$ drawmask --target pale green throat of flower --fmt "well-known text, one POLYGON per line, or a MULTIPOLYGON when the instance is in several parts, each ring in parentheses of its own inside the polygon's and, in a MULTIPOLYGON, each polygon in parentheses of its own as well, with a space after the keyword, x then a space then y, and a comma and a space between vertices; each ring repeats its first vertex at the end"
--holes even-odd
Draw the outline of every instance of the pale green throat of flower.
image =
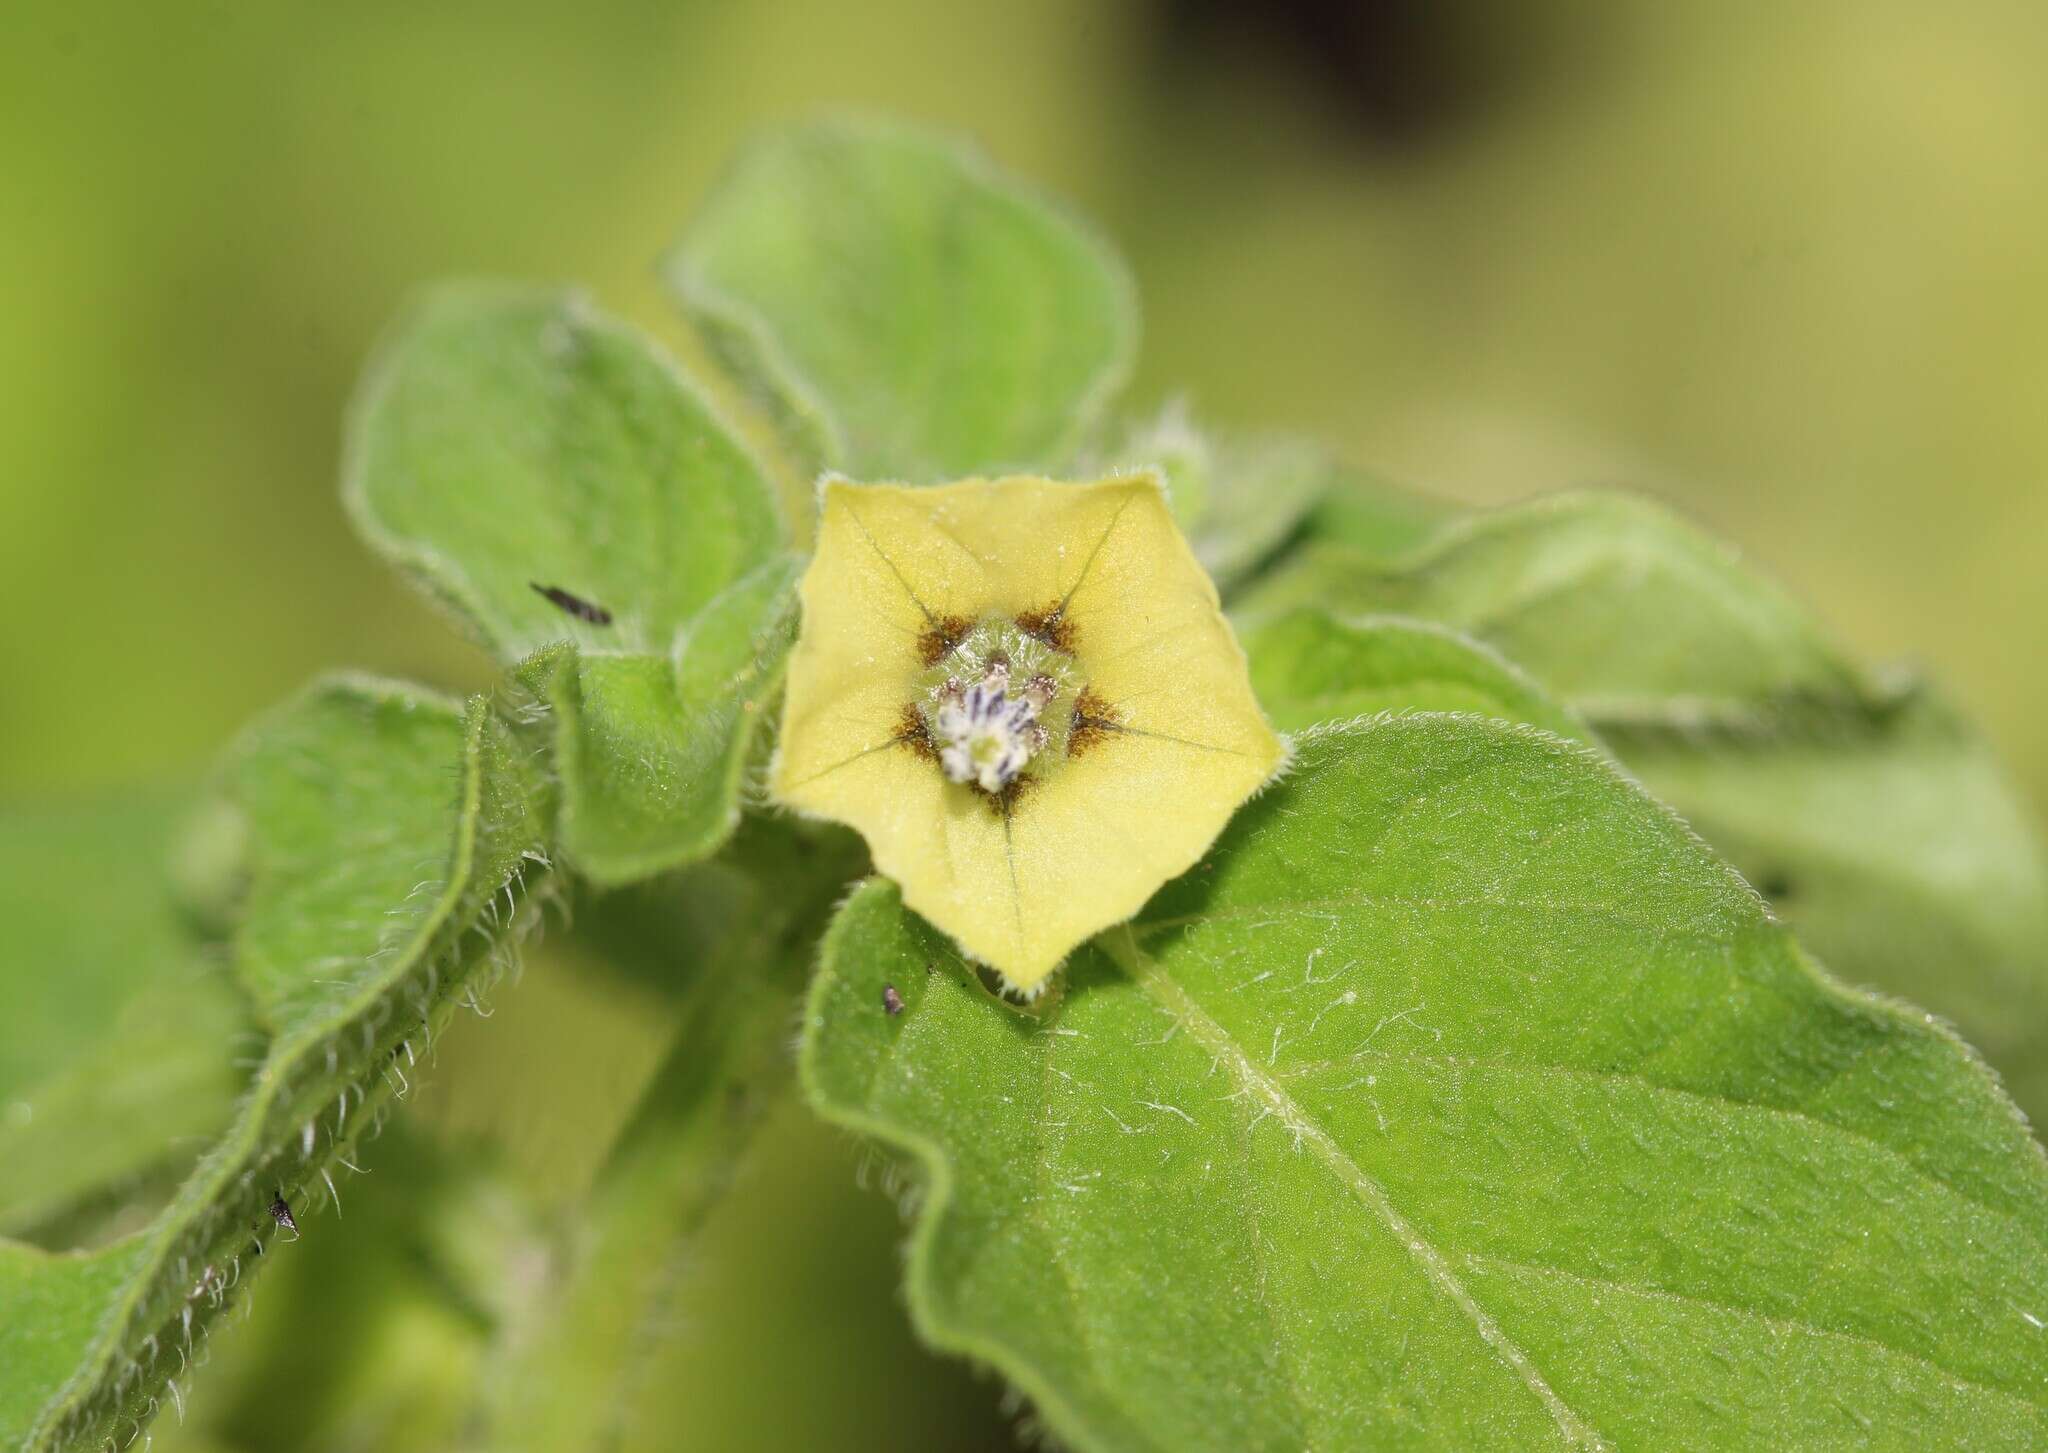
MULTIPOLYGON (((1019 621, 997 618, 976 623, 947 645, 944 627, 935 628, 934 647, 944 651, 920 679, 918 697, 909 705, 946 777, 953 783, 975 787, 988 794, 1003 794, 1037 758, 1036 777, 1057 769, 1066 752, 1085 689, 1073 657, 1019 621)), ((1037 626, 1040 633, 1057 632, 1055 619, 1037 626)))

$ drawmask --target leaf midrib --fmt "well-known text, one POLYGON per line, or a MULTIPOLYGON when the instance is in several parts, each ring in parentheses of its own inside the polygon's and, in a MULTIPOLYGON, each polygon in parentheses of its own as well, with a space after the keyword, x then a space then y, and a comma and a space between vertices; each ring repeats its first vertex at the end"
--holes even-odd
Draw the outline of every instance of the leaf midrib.
POLYGON ((1176 1020, 1240 1086, 1269 1109, 1300 1145, 1308 1145, 1346 1189, 1370 1209, 1417 1262, 1436 1288, 1468 1318, 1483 1341, 1543 1404, 1567 1443, 1577 1447, 1607 1450, 1607 1442, 1560 1398, 1524 1350, 1514 1343, 1461 1282, 1445 1257, 1393 1204, 1384 1188, 1369 1175, 1289 1096, 1282 1085, 1258 1067, 1230 1035, 1187 993, 1163 966, 1139 950, 1135 936, 1127 925, 1103 936, 1098 943, 1150 998, 1176 1020))

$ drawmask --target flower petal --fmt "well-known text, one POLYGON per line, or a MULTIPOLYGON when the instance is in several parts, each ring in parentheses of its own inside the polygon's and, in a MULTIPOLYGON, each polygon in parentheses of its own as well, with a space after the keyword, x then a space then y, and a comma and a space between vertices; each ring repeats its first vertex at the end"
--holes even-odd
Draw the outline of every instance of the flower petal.
POLYGON ((1132 915, 1162 883, 1192 866, 1235 810, 1279 766, 1283 752, 1251 693, 1246 666, 1210 583, 1173 523, 1157 479, 1145 474, 1080 486, 1022 477, 919 489, 826 482, 817 555, 802 585, 804 624, 792 659, 774 793, 786 804, 852 825, 867 838, 878 869, 899 882, 907 902, 1020 990, 1034 993, 1080 941, 1132 915), (1001 793, 948 780, 919 708, 934 654, 971 621, 1055 633, 1085 691, 1057 702, 1064 744, 1034 761, 1001 793))

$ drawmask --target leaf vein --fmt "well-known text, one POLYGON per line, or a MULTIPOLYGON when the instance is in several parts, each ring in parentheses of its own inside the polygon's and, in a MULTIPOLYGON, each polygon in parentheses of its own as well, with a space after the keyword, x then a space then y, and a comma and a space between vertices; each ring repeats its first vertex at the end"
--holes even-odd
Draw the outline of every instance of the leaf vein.
POLYGON ((1801 1317, 1779 1317, 1752 1307, 1661 1287, 1480 1253, 1468 1253, 1467 1264, 1476 1263, 1609 1289, 1623 1295, 1683 1304, 1726 1313, 1752 1320, 1775 1332, 1795 1332, 1853 1343, 1933 1370, 1953 1384, 2016 1403, 2034 1411, 2048 1411, 2048 1401, 1962 1375, 1924 1355, 1858 1332, 1826 1327, 1801 1317))
POLYGON ((1569 1445, 1606 1450, 1607 1442, 1559 1397, 1524 1350, 1512 1341, 1461 1282, 1442 1253, 1392 1203, 1383 1187, 1370 1176, 1300 1107, 1171 976, 1164 967, 1138 949, 1135 937, 1127 926, 1099 940, 1113 960, 1135 980, 1139 987, 1197 1039, 1218 1065, 1230 1072, 1246 1091, 1260 1099, 1299 1142, 1311 1146, 1330 1172, 1382 1220, 1391 1234, 1410 1252, 1434 1286, 1472 1322, 1480 1337, 1540 1401, 1569 1445))
POLYGON ((1718 1092, 1668 1084, 1626 1072, 1498 1058, 1373 1050, 1367 1049, 1349 1056, 1291 1064, 1273 1071, 1277 1079, 1287 1080, 1376 1060, 1505 1072, 1516 1076, 1568 1078, 1638 1087, 1661 1096, 1684 1099, 1719 1112, 1739 1111, 1786 1120, 1863 1145, 1909 1172, 1913 1178, 2012 1226, 2030 1243, 2048 1251, 2048 1241, 2013 1211, 1995 1205, 1937 1177, 1900 1150, 1858 1130, 1817 1117, 1804 1109, 1735 1098, 1718 1092))

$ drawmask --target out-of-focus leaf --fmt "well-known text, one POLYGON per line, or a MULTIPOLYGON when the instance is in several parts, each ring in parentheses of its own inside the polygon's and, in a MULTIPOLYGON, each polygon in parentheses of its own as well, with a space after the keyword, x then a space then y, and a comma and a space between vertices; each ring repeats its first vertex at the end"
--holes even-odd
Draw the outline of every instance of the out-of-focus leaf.
POLYGON ((1314 607, 1299 607, 1256 623, 1242 634, 1255 692, 1276 729, 1291 731, 1327 722, 1376 714, 1424 711, 1473 713, 1533 725, 1565 737, 1588 739, 1589 733, 1573 714, 1555 704, 1522 672, 1489 649, 1446 628, 1422 622, 1389 618, 1341 619, 1314 607))
POLYGON ((363 536, 468 624, 509 665, 541 652, 530 678, 553 708, 563 768, 563 852, 580 871, 601 882, 624 882, 713 852, 735 823, 739 771, 789 636, 791 574, 770 489, 754 460, 654 345, 570 295, 508 286, 461 286, 431 294, 405 321, 368 374, 353 419, 344 497, 363 536))
POLYGON ((1039 470, 1065 460, 1127 378, 1138 334, 1133 287, 1106 245, 962 142, 878 122, 836 120, 770 133, 744 153, 666 260, 665 276, 682 307, 743 384, 772 411, 808 463, 865 479, 928 483, 974 475, 1039 470))
MULTIPOLYGON (((345 1220, 267 1260, 261 1295, 209 1336, 207 1363, 182 1428, 162 1419, 150 1430, 158 1453, 185 1453, 194 1430, 220 1440, 215 1446, 244 1450, 291 1449, 298 1453, 439 1453, 470 1446, 470 1393, 509 1307, 529 1291, 521 1275, 537 1244, 528 1206, 493 1170, 493 1157, 426 1139, 411 1112, 395 1117, 374 1145, 374 1172, 348 1184, 345 1220)), ((448 1082, 437 1072, 425 1090, 431 1097, 448 1082)))
POLYGON ((1923 691, 1909 690, 1884 710, 1869 714, 1809 714, 1763 732, 1694 733, 1643 727, 1609 730, 1610 742, 1637 775, 1735 863, 1817 955, 1843 975, 1937 1006, 2004 1074, 2016 1100, 2038 1121, 2048 1114, 2048 864, 2018 796, 1982 741, 1923 691))
POLYGON ((121 1193, 147 1173, 182 1170, 226 1123, 243 1078, 233 1061, 249 1053, 247 1008, 231 980, 205 957, 170 900, 167 858, 184 803, 159 799, 92 806, 13 809, 0 818, 0 915, 8 930, 9 994, 0 1019, 0 1233, 18 1235, 48 1227, 48 1239, 64 1239, 53 1218, 93 1200, 121 1193))
POLYGON ((1831 983, 1698 839, 1589 750, 1516 725, 1420 714, 1308 736, 1294 772, 1241 813, 1206 862, 1075 962, 1059 1014, 1043 1024, 995 1003, 886 883, 863 888, 835 923, 806 1018, 803 1075, 821 1111, 917 1157, 930 1181, 909 1269, 912 1311, 931 1340, 1000 1366, 1074 1446, 1090 1449, 2033 1446, 2048 1436, 2048 1162, 1983 1067, 1936 1023, 1831 983), (870 1011, 884 980, 899 985, 903 1015, 870 1011))
POLYGON ((117 1302, 127 1284, 144 1263, 147 1248, 143 1238, 134 1237, 93 1253, 56 1253, 0 1239, 0 1435, 11 1447, 35 1425, 51 1390, 62 1386, 88 1356, 98 1332, 98 1313, 117 1302))
POLYGON ((572 294, 514 285, 447 286, 426 296, 405 316, 368 371, 351 422, 344 496, 359 529, 373 546, 459 612, 464 622, 508 663, 563 638, 604 650, 664 655, 711 601, 768 559, 781 543, 771 495, 757 465, 655 345, 572 294), (581 620, 534 589, 535 584, 562 589, 612 615, 608 624, 581 620))
POLYGON ((462 999, 472 997, 511 950, 513 937, 535 912, 528 875, 544 854, 549 789, 529 754, 480 698, 465 710, 393 685, 346 679, 319 686, 253 729, 224 768, 223 791, 247 820, 249 887, 233 961, 273 1039, 233 1122, 148 1228, 91 1256, 42 1258, 19 1252, 0 1326, 34 1323, 36 1355, 0 1360, 0 1437, 34 1450, 94 1445, 149 1420, 190 1359, 191 1344, 231 1297, 250 1251, 279 1251, 271 1204, 281 1194, 309 1234, 312 1208, 405 1077, 412 1059, 462 999))
POLYGON ((1875 689, 1785 593, 1747 567, 1732 550, 1647 502, 1620 495, 1561 495, 1503 511, 1460 517, 1432 532, 1418 549, 1391 561, 1345 545, 1314 544, 1252 591, 1238 607, 1250 616, 1293 604, 1317 604, 1337 612, 1407 615, 1446 624, 1495 648, 1595 723, 1646 716, 1659 720, 1745 718, 1787 696, 1835 696, 1860 701, 1875 689))
POLYGON ((1174 513, 1201 563, 1225 593, 1272 556, 1295 531, 1338 476, 1338 467, 1326 451, 1308 441, 1280 436, 1218 438, 1197 428, 1182 405, 1175 404, 1107 450, 1106 465, 1158 469, 1165 479, 1174 513))
POLYGON ((1366 473, 1341 468, 1327 489, 1300 524, 1293 537, 1301 546, 1336 545, 1377 560, 1399 560, 1422 546, 1428 538, 1464 513, 1461 507, 1448 500, 1416 493, 1366 473))

